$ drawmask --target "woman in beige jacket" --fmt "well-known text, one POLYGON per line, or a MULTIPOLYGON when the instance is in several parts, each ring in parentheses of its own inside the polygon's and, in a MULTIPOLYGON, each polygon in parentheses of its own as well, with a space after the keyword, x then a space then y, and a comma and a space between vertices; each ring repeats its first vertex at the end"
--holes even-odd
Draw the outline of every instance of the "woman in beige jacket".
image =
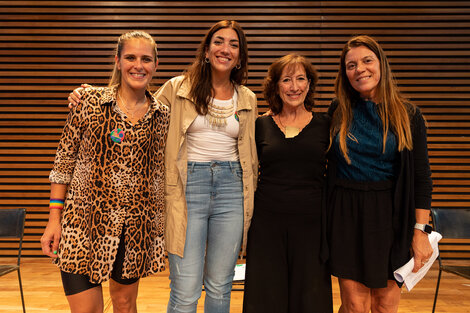
POLYGON ((235 21, 221 21, 212 26, 201 43, 195 61, 184 75, 172 79, 163 85, 155 96, 171 108, 170 126, 165 157, 166 165, 166 246, 169 254, 171 289, 168 312, 196 312, 197 302, 201 294, 201 285, 204 284, 206 292, 205 312, 229 312, 231 288, 235 265, 243 236, 245 240, 253 209, 253 197, 257 176, 257 158, 254 137, 254 123, 257 116, 256 97, 249 89, 241 85, 247 78, 247 45, 245 36, 240 26, 235 21))
MULTIPOLYGON (((237 22, 224 20, 217 23, 210 28, 200 45, 194 62, 184 75, 171 79, 160 88, 155 97, 170 108, 170 123, 165 154, 166 182, 166 225, 165 234, 166 248, 169 254, 171 289, 168 312, 195 312, 203 283, 206 290, 205 313, 230 311, 230 297, 235 265, 242 241, 245 250, 246 237, 253 211, 253 199, 257 178, 258 164, 254 134, 255 122, 257 115, 256 95, 243 85, 247 77, 247 43, 244 32, 237 22)), ((77 91, 68 98, 72 102, 78 102, 77 91)))

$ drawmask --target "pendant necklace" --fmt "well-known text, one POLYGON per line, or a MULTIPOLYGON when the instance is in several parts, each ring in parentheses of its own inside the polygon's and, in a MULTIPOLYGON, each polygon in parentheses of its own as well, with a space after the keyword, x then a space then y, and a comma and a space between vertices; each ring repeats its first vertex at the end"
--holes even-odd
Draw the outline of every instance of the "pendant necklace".
POLYGON ((136 108, 131 112, 128 110, 127 103, 123 98, 119 92, 118 94, 118 98, 122 105, 122 107, 121 107, 124 111, 124 112, 128 117, 133 122, 135 113, 145 107, 147 107, 147 102, 148 104, 147 98, 146 100, 140 107, 136 108))
POLYGON ((283 129, 284 127, 285 133, 285 138, 292 138, 296 136, 300 133, 300 128, 291 126, 284 126, 281 120, 280 114, 279 116, 278 114, 278 119, 280 124, 283 129))
POLYGON ((206 114, 206 118, 210 125, 218 128, 227 126, 227 118, 231 116, 233 114, 235 105, 234 102, 234 94, 231 99, 231 104, 228 106, 221 106, 213 104, 213 100, 209 103, 208 108, 208 113, 206 114))

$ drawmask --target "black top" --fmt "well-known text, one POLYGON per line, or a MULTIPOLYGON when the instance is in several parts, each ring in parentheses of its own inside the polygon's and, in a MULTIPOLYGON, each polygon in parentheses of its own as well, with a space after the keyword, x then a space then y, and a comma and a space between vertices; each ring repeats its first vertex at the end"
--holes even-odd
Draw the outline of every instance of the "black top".
POLYGON ((321 193, 325 180, 326 152, 329 142, 329 118, 326 114, 315 113, 310 121, 296 137, 286 138, 271 116, 262 116, 257 119, 255 132, 258 157, 260 161, 260 175, 255 197, 255 205, 262 203, 263 209, 293 212, 312 212, 312 203, 321 201, 321 193))

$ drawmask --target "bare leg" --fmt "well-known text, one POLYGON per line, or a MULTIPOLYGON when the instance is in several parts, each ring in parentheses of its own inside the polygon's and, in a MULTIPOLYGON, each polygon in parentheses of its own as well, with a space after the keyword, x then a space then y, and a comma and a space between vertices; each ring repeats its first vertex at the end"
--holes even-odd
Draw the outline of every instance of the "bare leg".
POLYGON ((341 306, 338 313, 368 313, 371 308, 371 289, 360 283, 356 281, 348 279, 339 278, 340 291, 341 299, 341 306))
POLYGON ((138 291, 139 282, 140 280, 130 285, 126 285, 118 283, 112 279, 110 279, 110 294, 113 306, 113 313, 137 313, 137 306, 136 302, 138 291))
POLYGON ((371 303, 372 313, 397 313, 401 294, 401 289, 397 286, 396 282, 392 280, 388 280, 386 288, 375 288, 371 290, 371 303))
POLYGON ((71 311, 71 313, 102 313, 104 308, 102 292, 102 286, 98 286, 93 288, 68 296, 67 297, 71 311))

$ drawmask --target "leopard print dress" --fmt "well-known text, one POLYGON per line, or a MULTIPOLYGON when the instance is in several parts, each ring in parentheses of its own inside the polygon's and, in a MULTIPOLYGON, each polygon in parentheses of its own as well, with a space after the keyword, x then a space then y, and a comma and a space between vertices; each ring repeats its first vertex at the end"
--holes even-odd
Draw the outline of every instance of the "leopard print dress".
POLYGON ((51 182, 68 185, 66 201, 62 215, 62 231, 56 262, 61 270, 71 273, 87 275, 92 283, 100 283, 109 279, 116 256, 120 240, 124 240, 125 252, 123 267, 123 278, 137 278, 156 273, 164 269, 164 248, 163 235, 165 206, 164 201, 164 151, 169 121, 169 108, 154 99, 147 91, 147 96, 150 100, 150 108, 144 117, 134 125, 127 121, 125 115, 116 104, 117 86, 106 88, 88 88, 83 91, 81 103, 72 110, 67 119, 57 151, 54 165, 49 177, 51 182))

